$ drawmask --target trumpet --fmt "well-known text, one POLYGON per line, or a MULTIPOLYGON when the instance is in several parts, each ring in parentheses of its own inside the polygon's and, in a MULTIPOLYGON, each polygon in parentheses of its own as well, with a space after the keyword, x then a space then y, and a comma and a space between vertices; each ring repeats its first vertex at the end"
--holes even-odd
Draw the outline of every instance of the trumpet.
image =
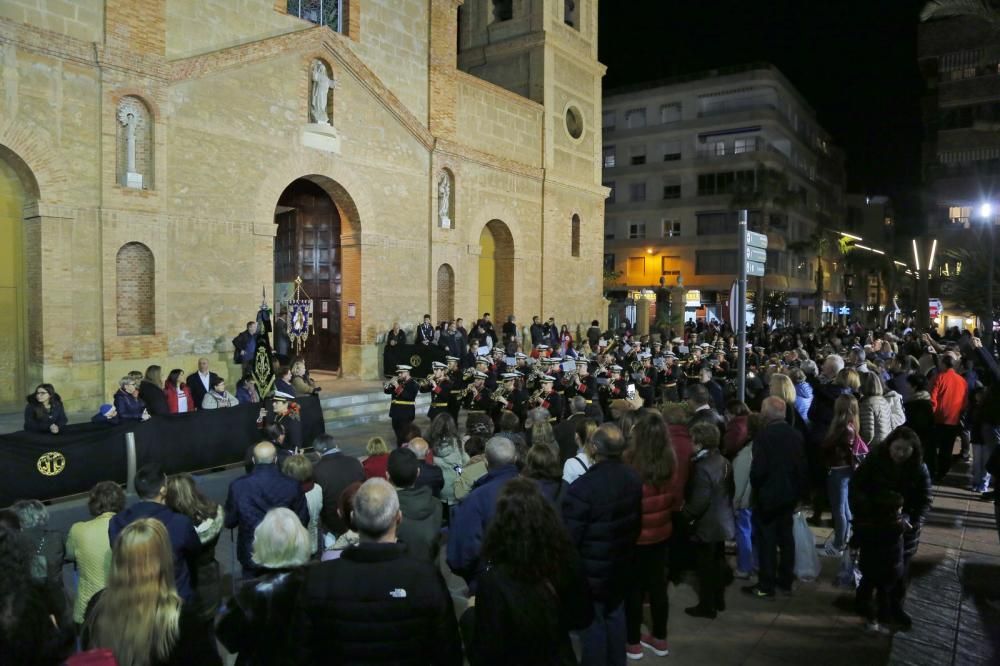
POLYGON ((465 370, 462 375, 462 379, 465 381, 471 379, 475 371, 475 367, 470 367, 465 370))
POLYGON ((528 404, 540 403, 544 390, 543 388, 540 388, 533 393, 532 393, 528 400, 528 404))
POLYGON ((426 388, 434 379, 434 373, 430 373, 427 377, 417 380, 418 385, 422 388, 426 388))
POLYGON ((491 394, 491 398, 495 403, 501 399, 506 400, 507 396, 507 391, 504 386, 500 386, 491 394))
POLYGON ((468 396, 471 391, 474 395, 478 394, 478 390, 474 384, 470 384, 465 387, 461 391, 458 396, 460 401, 468 396))
POLYGON ((387 390, 391 388, 395 388, 399 385, 398 376, 393 376, 388 382, 384 384, 384 390, 387 390))

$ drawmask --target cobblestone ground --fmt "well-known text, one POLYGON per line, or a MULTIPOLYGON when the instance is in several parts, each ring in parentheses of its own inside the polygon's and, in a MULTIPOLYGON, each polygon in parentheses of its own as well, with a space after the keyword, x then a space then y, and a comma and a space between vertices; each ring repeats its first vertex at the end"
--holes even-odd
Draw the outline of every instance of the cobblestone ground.
MULTIPOLYGON (((959 463, 945 486, 935 488, 934 506, 912 568, 913 578, 905 608, 915 620, 912 632, 888 636, 866 634, 861 621, 853 612, 853 594, 831 585, 839 562, 821 557, 823 569, 818 581, 797 584, 794 595, 767 602, 746 598, 739 592, 739 580, 727 590, 728 610, 715 620, 692 619, 682 609, 695 603, 695 592, 688 583, 670 586, 669 657, 659 658, 648 652, 642 662, 702 665, 772 664, 851 665, 892 664, 954 666, 1000 664, 1000 548, 991 504, 962 488, 968 485, 967 466, 959 463)), ((388 423, 377 423, 336 431, 335 436, 347 454, 362 456, 368 437, 378 434, 392 441, 388 423)), ((52 506, 52 528, 66 530, 74 521, 86 518, 85 501, 77 500, 52 506)), ((202 475, 199 481, 211 497, 223 502, 229 482, 240 474, 239 468, 202 475)), ((232 542, 226 533, 218 544, 217 557, 228 577, 233 567, 232 542)), ((464 585, 443 567, 459 611, 464 608, 464 585)), ((814 527, 817 543, 823 544, 831 529, 814 527)), ((64 568, 68 589, 74 589, 72 567, 64 568)))

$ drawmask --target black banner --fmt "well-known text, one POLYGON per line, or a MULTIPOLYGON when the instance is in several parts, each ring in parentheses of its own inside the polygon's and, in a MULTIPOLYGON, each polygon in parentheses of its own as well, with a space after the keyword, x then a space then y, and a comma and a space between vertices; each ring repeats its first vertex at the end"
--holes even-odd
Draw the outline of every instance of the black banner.
POLYGON ((422 378, 432 373, 431 365, 433 361, 438 361, 443 363, 447 354, 444 349, 435 345, 412 344, 390 346, 386 345, 384 349, 383 370, 386 376, 394 375, 397 365, 403 364, 413 366, 411 375, 417 378, 422 378))
MULTIPOLYGON (((247 448, 261 439, 256 425, 261 403, 228 408, 154 417, 146 422, 112 426, 89 424, 68 425, 58 435, 23 432, 0 435, 0 507, 9 505, 19 499, 51 499, 88 491, 98 481, 107 480, 125 483, 127 475, 125 434, 131 431, 135 433, 138 466, 152 462, 160 463, 167 474, 205 469, 242 461, 247 448)), ((317 396, 299 397, 303 444, 309 447, 316 435, 325 431, 321 405, 317 396)))

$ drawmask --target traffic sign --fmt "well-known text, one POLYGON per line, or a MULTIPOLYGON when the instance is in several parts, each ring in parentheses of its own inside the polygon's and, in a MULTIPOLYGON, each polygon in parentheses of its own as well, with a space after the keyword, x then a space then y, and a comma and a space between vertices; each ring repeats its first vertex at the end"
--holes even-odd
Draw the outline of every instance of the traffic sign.
POLYGON ((746 238, 748 247, 758 248, 766 250, 768 246, 768 237, 764 234, 750 231, 746 231, 746 238))
POLYGON ((765 273, 765 264, 748 260, 746 262, 746 272, 748 276, 764 277, 765 273))
POLYGON ((762 264, 766 263, 767 255, 766 251, 755 247, 747 247, 746 258, 748 261, 757 262, 762 264))

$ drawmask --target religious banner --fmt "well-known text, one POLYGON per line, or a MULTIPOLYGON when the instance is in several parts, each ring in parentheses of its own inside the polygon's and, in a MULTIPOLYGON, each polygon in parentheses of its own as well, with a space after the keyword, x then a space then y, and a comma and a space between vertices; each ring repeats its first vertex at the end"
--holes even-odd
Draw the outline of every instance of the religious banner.
POLYGON ((301 277, 297 277, 295 281, 296 286, 294 296, 288 303, 289 336, 295 349, 296 354, 300 354, 306 343, 311 332, 312 324, 313 302, 301 287, 302 283, 301 277))

